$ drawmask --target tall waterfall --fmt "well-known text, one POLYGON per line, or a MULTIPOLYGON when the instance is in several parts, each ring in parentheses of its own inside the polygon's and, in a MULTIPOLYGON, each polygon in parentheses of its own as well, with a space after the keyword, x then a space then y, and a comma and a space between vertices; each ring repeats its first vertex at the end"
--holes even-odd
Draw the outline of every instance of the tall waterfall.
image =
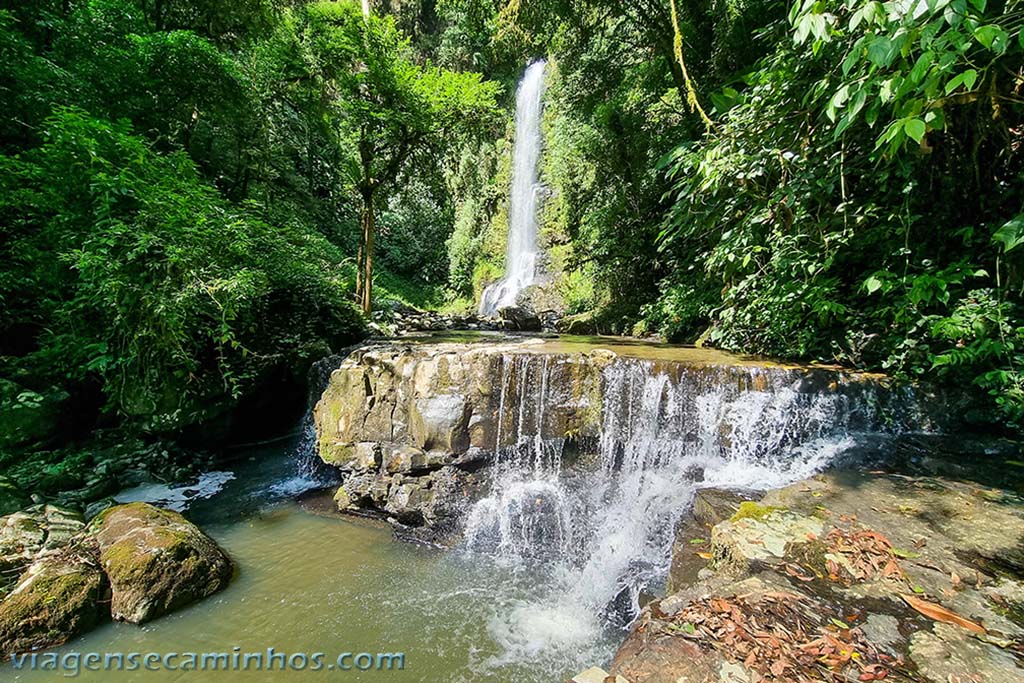
MULTIPOLYGON (((768 489, 805 478, 856 445, 872 442, 915 422, 915 415, 893 417, 886 405, 896 403, 875 385, 859 385, 838 389, 781 368, 742 368, 734 376, 692 367, 675 372, 643 359, 620 359, 602 370, 601 428, 589 462, 585 453, 570 467, 560 439, 542 439, 537 430, 552 402, 556 357, 522 355, 506 357, 502 371, 499 443, 515 442, 499 449, 490 493, 471 508, 466 517, 465 553, 494 557, 498 563, 527 575, 535 590, 502 603, 487 628, 505 652, 494 664, 504 661, 575 661, 581 667, 607 656, 594 645, 637 615, 641 592, 658 590, 664 585, 676 523, 698 487, 715 486, 768 489)), ((912 397, 899 396, 899 403, 913 404, 912 397)))
POLYGON ((507 243, 505 276, 485 289, 480 302, 479 312, 484 315, 492 315, 500 308, 514 304, 519 293, 534 282, 537 257, 537 197, 539 189, 537 168, 541 150, 540 121, 546 61, 541 60, 531 64, 526 70, 518 88, 516 100, 516 125, 513 152, 513 167, 507 243))

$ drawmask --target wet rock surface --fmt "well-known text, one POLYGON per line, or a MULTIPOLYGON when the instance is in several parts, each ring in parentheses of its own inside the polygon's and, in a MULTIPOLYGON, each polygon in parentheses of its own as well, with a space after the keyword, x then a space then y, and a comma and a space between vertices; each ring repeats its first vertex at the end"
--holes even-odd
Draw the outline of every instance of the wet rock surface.
MULTIPOLYGON (((336 502, 343 511, 372 511, 401 525, 448 531, 457 524, 460 513, 482 487, 491 464, 515 450, 531 450, 543 444, 569 468, 587 469, 600 448, 602 429, 620 429, 633 413, 632 403, 650 399, 634 394, 630 387, 650 384, 650 391, 677 391, 680 398, 663 409, 677 412, 679 449, 702 438, 729 450, 732 441, 752 438, 727 422, 741 416, 727 416, 705 436, 696 435, 709 419, 691 397, 714 394, 716 401, 754 391, 768 397, 778 387, 785 397, 806 396, 806 402, 837 399, 859 401, 867 392, 882 405, 890 393, 879 385, 877 376, 844 374, 833 369, 774 365, 698 349, 658 349, 652 358, 629 356, 637 347, 618 343, 621 354, 602 345, 510 335, 460 338, 446 335, 420 340, 391 340, 371 343, 338 360, 314 411, 319 457, 343 475, 336 502)), ((710 523, 692 537, 710 537, 710 523)), ((700 570, 691 559, 690 573, 700 570)), ((843 419, 860 419, 852 413, 843 419)))
POLYGON ((0 604, 0 652, 11 653, 57 646, 92 628, 108 617, 103 600, 107 591, 107 581, 99 566, 98 551, 95 540, 87 537, 80 537, 57 552, 42 555, 30 565, 0 604))
MULTIPOLYGON (((1024 500, 1014 491, 927 475, 844 471, 827 473, 769 493, 758 503, 725 499, 721 507, 732 516, 715 524, 701 556, 707 566, 673 573, 672 595, 647 605, 609 669, 635 683, 670 681, 766 681, 897 680, 947 683, 951 681, 999 683, 1024 680, 1024 500)), ((676 554, 690 549, 677 538, 676 554)), ((717 491, 704 495, 717 501, 717 491)))
POLYGON ((528 340, 482 345, 451 343, 420 345, 386 344, 357 350, 339 364, 314 412, 321 460, 340 469, 345 479, 335 498, 341 510, 371 509, 405 526, 428 527, 439 543, 454 528, 465 504, 473 499, 485 480, 480 471, 500 448, 514 446, 523 430, 556 440, 568 434, 596 436, 600 418, 598 393, 607 356, 600 354, 555 354, 547 361, 546 390, 551 394, 550 410, 520 415, 520 395, 527 383, 538 382, 523 360, 538 357, 530 352, 541 340, 528 340))

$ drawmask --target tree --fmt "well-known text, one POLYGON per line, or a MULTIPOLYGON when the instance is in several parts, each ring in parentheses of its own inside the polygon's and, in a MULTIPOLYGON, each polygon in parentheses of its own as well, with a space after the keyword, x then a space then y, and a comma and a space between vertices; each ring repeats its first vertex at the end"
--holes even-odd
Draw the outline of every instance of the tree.
POLYGON ((311 71, 321 82, 326 102, 326 113, 338 130, 338 138, 348 156, 347 168, 361 201, 361 231, 357 277, 357 296, 365 313, 371 312, 375 225, 374 202, 394 183, 414 154, 434 148, 468 125, 483 120, 496 110, 497 84, 484 81, 479 74, 455 72, 414 62, 409 42, 398 31, 391 17, 364 16, 360 4, 353 0, 311 4, 306 11, 307 24, 304 44, 311 71))

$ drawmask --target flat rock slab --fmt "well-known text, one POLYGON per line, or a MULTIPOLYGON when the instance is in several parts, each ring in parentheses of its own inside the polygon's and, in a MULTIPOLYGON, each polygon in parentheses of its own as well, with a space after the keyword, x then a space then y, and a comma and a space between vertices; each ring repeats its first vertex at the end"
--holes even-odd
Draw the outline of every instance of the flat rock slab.
POLYGON ((100 562, 110 581, 112 595, 111 612, 114 619, 136 623, 142 623, 207 596, 225 587, 231 578, 232 565, 227 556, 213 540, 179 514, 143 503, 131 503, 110 508, 99 515, 92 523, 99 548, 100 562))

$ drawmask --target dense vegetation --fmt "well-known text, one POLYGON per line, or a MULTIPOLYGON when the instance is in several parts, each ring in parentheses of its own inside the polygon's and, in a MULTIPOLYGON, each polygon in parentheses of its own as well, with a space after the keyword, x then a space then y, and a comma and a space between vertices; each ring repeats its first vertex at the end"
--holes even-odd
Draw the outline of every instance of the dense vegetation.
POLYGON ((1024 7, 1019 0, 808 0, 794 4, 777 0, 372 0, 369 18, 356 0, 41 0, 0 9, 0 259, 0 465, 41 457, 51 475, 68 461, 91 465, 53 450, 102 428, 135 438, 185 434, 303 374, 308 362, 365 334, 363 311, 395 301, 467 310, 503 268, 515 82, 530 59, 549 59, 544 127, 542 238, 557 304, 603 332, 650 333, 747 352, 823 360, 976 386, 992 398, 984 417, 1019 427, 1024 419, 1024 248, 1024 7))
MULTIPOLYGON (((570 313, 587 311, 603 332, 658 332, 669 339, 710 343, 727 349, 801 359, 817 359, 976 387, 990 399, 977 417, 1020 427, 1024 418, 1024 318, 1021 311, 1024 214, 1024 4, 981 0, 823 1, 728 0, 720 2, 582 0, 496 3, 483 1, 442 3, 471 44, 485 46, 480 62, 496 65, 509 46, 551 57, 544 180, 552 192, 543 218, 548 251, 560 275, 559 288, 570 313)), ((494 182, 473 189, 457 210, 450 255, 452 288, 468 295, 501 266, 501 205, 488 225, 479 222, 494 182)))

